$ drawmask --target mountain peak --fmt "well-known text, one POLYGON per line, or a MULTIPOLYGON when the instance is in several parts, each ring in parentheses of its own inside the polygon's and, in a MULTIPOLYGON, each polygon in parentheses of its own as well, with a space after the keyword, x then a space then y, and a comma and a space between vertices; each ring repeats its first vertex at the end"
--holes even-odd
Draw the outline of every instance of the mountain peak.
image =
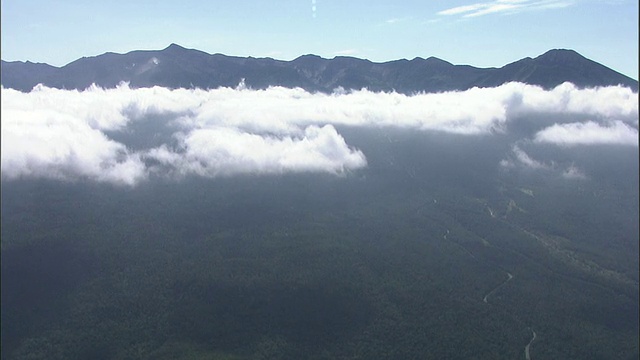
POLYGON ((175 43, 171 43, 168 47, 161 51, 183 51, 187 50, 187 49, 175 43))
POLYGON ((587 59, 577 52, 573 50, 567 49, 552 49, 539 56, 534 59, 540 61, 551 63, 560 63, 564 64, 573 62, 578 61, 583 61, 587 59))
POLYGON ((429 64, 434 65, 443 65, 454 66, 451 63, 436 57, 430 56, 432 57, 428 57, 425 61, 429 64))
POLYGON ((319 56, 314 54, 304 54, 306 55, 302 55, 296 58, 295 60, 312 59, 318 60, 319 59, 323 59, 319 56))

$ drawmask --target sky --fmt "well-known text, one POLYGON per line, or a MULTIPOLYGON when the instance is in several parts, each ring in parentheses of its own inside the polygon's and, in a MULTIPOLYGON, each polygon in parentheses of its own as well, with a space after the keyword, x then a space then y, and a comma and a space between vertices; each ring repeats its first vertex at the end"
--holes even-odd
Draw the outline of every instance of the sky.
POLYGON ((153 1, 3 0, 1 4, 1 56, 3 60, 42 62, 59 67, 83 56, 95 56, 107 52, 124 53, 135 50, 160 50, 172 43, 206 52, 238 56, 269 57, 288 61, 305 54, 315 54, 327 58, 343 55, 368 59, 376 62, 434 56, 455 64, 465 64, 481 67, 500 67, 525 57, 535 57, 553 48, 572 49, 591 59, 638 80, 638 0, 507 0, 403 1, 281 0, 275 1, 253 0, 224 1, 212 0, 153 1))

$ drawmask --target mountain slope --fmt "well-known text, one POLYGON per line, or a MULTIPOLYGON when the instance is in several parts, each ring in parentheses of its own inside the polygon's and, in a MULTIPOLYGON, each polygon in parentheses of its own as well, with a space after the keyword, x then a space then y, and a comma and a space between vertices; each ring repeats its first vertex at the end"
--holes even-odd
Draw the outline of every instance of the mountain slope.
POLYGON ((466 65, 455 65, 435 57, 406 59, 381 63, 350 57, 338 57, 326 59, 313 55, 304 55, 291 61, 282 61, 269 58, 237 57, 207 53, 173 44, 163 50, 135 51, 124 54, 107 53, 93 57, 84 57, 59 68, 44 64, 2 61, 2 86, 28 92, 39 83, 52 87, 70 89, 83 89, 94 83, 100 86, 110 88, 123 81, 129 82, 131 87, 148 87, 156 85, 174 88, 201 88, 234 87, 244 78, 247 86, 260 89, 270 86, 300 87, 310 91, 331 92, 334 88, 356 89, 367 88, 373 91, 396 91, 404 93, 462 90, 474 87, 490 87, 513 81, 517 81, 549 88, 568 81, 580 87, 590 87, 622 84, 637 91, 638 82, 584 57, 572 50, 551 50, 535 58, 525 58, 499 68, 478 68, 466 65))
POLYGON ((572 50, 559 49, 549 51, 533 59, 526 58, 507 65, 497 70, 479 82, 478 86, 496 86, 509 81, 516 81, 548 87, 554 87, 566 81, 570 82, 580 87, 586 87, 621 84, 637 89, 637 81, 635 87, 631 79, 583 56, 572 50))

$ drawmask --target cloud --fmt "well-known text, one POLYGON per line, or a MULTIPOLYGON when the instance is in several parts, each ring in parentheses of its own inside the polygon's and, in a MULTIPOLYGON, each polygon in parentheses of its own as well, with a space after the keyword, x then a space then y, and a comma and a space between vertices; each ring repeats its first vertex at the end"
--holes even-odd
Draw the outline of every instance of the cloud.
POLYGON ((125 146, 109 139, 103 134, 102 130, 119 128, 127 121, 119 111, 112 106, 107 106, 94 96, 99 90, 94 89, 88 92, 88 96, 83 98, 76 92, 67 92, 66 101, 61 101, 61 92, 39 89, 28 95, 8 89, 2 89, 1 160, 2 176, 9 179, 24 177, 44 177, 67 180, 77 178, 86 178, 97 181, 128 185, 133 185, 146 177, 144 165, 138 155, 130 153, 125 146), (90 111, 93 106, 102 108, 98 111, 90 111), (41 96, 43 92, 49 93, 51 97, 41 96))
POLYGON ((403 17, 401 18, 391 18, 384 21, 385 23, 386 24, 391 25, 406 21, 411 19, 411 17, 403 17))
MULTIPOLYGON (((367 166, 366 154, 350 145, 337 130, 342 127, 402 128, 470 136, 503 134, 512 130, 509 124, 524 121, 532 114, 550 119, 546 124, 533 123, 534 129, 520 137, 534 145, 548 143, 577 144, 581 142, 630 143, 631 134, 637 138, 638 114, 638 94, 623 86, 580 90, 568 83, 549 90, 518 83, 510 83, 498 87, 428 94, 375 93, 365 89, 354 91, 337 91, 331 94, 313 93, 297 88, 272 87, 264 90, 253 90, 242 86, 212 90, 152 88, 131 89, 125 84, 113 89, 103 89, 93 86, 83 91, 62 90, 39 86, 29 93, 2 88, 1 157, 2 178, 8 180, 31 177, 71 180, 83 179, 133 186, 153 176, 228 176, 240 173, 256 173, 323 172, 335 174, 346 174, 367 166), (581 114, 590 118, 591 122, 575 123, 575 117, 567 124, 559 120, 566 114, 581 114)), ((516 146, 503 165, 517 164, 542 170, 549 165, 532 158, 516 146)))
POLYGON ((532 157, 516 144, 512 146, 511 151, 505 159, 501 160, 499 164, 502 168, 510 170, 515 169, 523 169, 539 171, 541 170, 556 174, 565 179, 572 180, 584 180, 588 178, 586 174, 577 166, 573 163, 562 165, 554 161, 545 162, 532 157))
POLYGON ((330 124, 321 128, 316 126, 308 126, 301 137, 283 137, 265 136, 243 132, 232 128, 216 128, 196 129, 183 137, 184 151, 173 151, 164 146, 149 150, 144 156, 181 175, 192 173, 209 177, 242 173, 279 173, 312 171, 339 174, 351 169, 356 169, 366 165, 366 159, 361 151, 350 149, 343 139, 330 124))
POLYGON ((524 113, 579 113, 602 117, 616 117, 631 121, 637 121, 638 107, 638 97, 630 89, 617 87, 581 90, 569 84, 563 84, 549 91, 533 86, 516 83, 510 83, 494 88, 475 88, 465 91, 457 91, 432 94, 419 94, 411 96, 397 93, 376 93, 364 90, 330 94, 312 94, 300 89, 290 89, 279 87, 256 91, 247 89, 243 91, 226 88, 215 90, 202 94, 202 100, 183 100, 198 104, 198 108, 194 110, 195 116, 184 121, 191 121, 190 127, 198 124, 210 126, 223 123, 255 132, 271 132, 288 134, 302 124, 322 125, 328 123, 338 125, 415 128, 423 130, 434 130, 462 134, 483 134, 503 126, 508 118, 524 113))
POLYGON ((562 176, 567 179, 572 179, 583 180, 587 178, 587 176, 578 168, 574 165, 573 164, 568 167, 562 172, 562 176))
MULTIPOLYGON (((596 115, 609 118, 626 118, 637 125, 638 123, 638 94, 628 88, 617 86, 604 87, 584 89, 577 89, 572 83, 564 83, 549 91, 526 91, 526 97, 522 98, 522 107, 528 109, 535 109, 539 111, 578 113, 596 115)), ((525 90, 521 92, 525 95, 525 90)))
POLYGON ((601 125, 592 121, 584 123, 555 124, 536 133, 534 137, 534 142, 545 143, 550 143, 563 146, 592 145, 610 144, 621 145, 638 146, 638 130, 620 121, 615 121, 606 125, 601 125))
POLYGON ((454 7, 441 11, 436 14, 446 16, 459 15, 465 18, 476 17, 485 15, 502 13, 503 14, 510 14, 534 10, 554 9, 567 7, 573 4, 573 1, 550 0, 496 0, 492 2, 478 3, 454 7))
POLYGON ((499 164, 503 167, 510 168, 518 166, 521 166, 532 169, 551 169, 553 165, 549 165, 537 160, 532 158, 524 151, 517 145, 513 145, 511 150, 512 154, 512 158, 502 160, 499 164))
POLYGON ((359 53, 359 50, 357 49, 343 49, 345 50, 340 50, 335 52, 334 55, 337 56, 348 56, 355 55, 359 53))
POLYGON ((284 52, 283 52, 279 50, 274 50, 270 51, 261 55, 260 57, 273 58, 279 57, 284 55, 284 52))

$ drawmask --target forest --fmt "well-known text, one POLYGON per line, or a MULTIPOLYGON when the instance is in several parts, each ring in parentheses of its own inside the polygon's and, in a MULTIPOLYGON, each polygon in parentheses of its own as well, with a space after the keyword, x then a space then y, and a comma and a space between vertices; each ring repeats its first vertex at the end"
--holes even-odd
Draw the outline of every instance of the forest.
POLYGON ((348 143, 367 154, 367 167, 336 175, 303 172, 282 174, 239 174, 207 178, 190 175, 180 179, 154 178, 133 188, 82 180, 70 181, 26 178, 2 182, 1 257, 2 294, 1 303, 2 359, 525 359, 637 359, 639 355, 638 302, 638 147, 613 146, 570 149, 531 147, 526 150, 538 159, 555 158, 581 166, 589 177, 572 180, 551 169, 510 168, 499 165, 513 145, 509 134, 474 136, 384 128, 356 128, 345 126, 338 129, 348 143))

